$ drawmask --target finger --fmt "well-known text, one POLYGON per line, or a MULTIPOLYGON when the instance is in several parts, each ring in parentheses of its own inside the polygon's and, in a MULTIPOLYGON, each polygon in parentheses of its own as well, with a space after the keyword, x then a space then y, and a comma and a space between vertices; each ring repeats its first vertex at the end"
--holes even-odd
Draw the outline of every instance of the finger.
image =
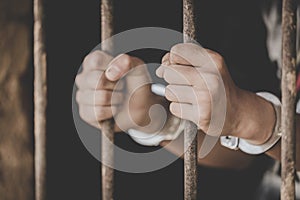
POLYGON ((191 65, 186 59, 175 52, 174 51, 170 53, 169 59, 169 63, 172 64, 185 65, 189 65, 187 66, 191 65))
POLYGON ((188 120, 193 122, 196 124, 198 124, 199 115, 200 111, 199 112, 198 107, 190 104, 180 103, 172 102, 170 105, 170 112, 174 115, 182 119, 188 120))
POLYGON ((93 90, 95 91, 89 90, 78 90, 76 94, 76 101, 80 104, 84 105, 97 106, 103 106, 118 105, 122 103, 123 99, 123 93, 119 92, 115 92, 108 90, 93 90))
POLYGON ((176 102, 180 103, 193 104, 203 103, 210 100, 211 99, 206 99, 210 96, 207 95, 207 91, 200 90, 197 88, 191 86, 179 85, 168 85, 166 88, 166 94, 165 92, 166 97, 169 101, 176 102))
POLYGON ((201 71, 197 68, 196 68, 189 66, 177 65, 173 65, 167 66, 161 65, 160 68, 162 74, 162 78, 164 78, 164 80, 170 84, 183 85, 192 85, 197 83, 202 80, 201 75, 201 71))
POLYGON ((166 53, 162 58, 162 61, 160 62, 168 64, 169 62, 170 56, 170 52, 166 53))
POLYGON ((105 76, 103 72, 104 71, 87 71, 89 72, 82 73, 78 75, 77 76, 75 81, 78 88, 83 90, 87 89, 88 90, 96 90, 100 89, 113 90, 122 90, 123 86, 123 81, 119 81, 117 85, 116 82, 109 81, 105 76))
POLYGON ((198 66, 205 66, 208 64, 206 63, 211 63, 211 59, 208 52, 202 47, 198 45, 191 43, 183 43, 175 45, 171 48, 170 55, 170 63, 173 64, 189 65, 198 66))
MULTIPOLYGON (((162 64, 160 65, 167 66, 169 65, 169 61, 170 53, 166 53, 163 57, 161 62, 162 64)), ((157 76, 161 78, 163 78, 163 68, 159 67, 158 69, 157 67, 156 74, 157 76)))
POLYGON ((108 68, 105 73, 105 74, 108 80, 115 81, 119 79, 123 76, 133 68, 144 64, 142 60, 138 59, 139 58, 132 57, 126 54, 121 54, 111 61, 108 68))
POLYGON ((88 72, 82 73, 76 76, 76 81, 75 79, 76 84, 79 89, 88 89, 92 90, 96 89, 99 80, 102 76, 103 72, 101 71, 92 71, 88 72))
POLYGON ((117 107, 115 106, 94 106, 84 105, 80 105, 79 108, 79 113, 81 118, 85 121, 91 124, 94 124, 95 122, 99 122, 110 118, 114 116, 112 115, 115 114, 117 110, 117 107))
POLYGON ((83 70, 85 71, 100 70, 104 71, 107 67, 109 63, 112 59, 112 56, 108 55, 108 54, 102 51, 96 50, 87 55, 84 60, 82 66, 83 66, 83 70))

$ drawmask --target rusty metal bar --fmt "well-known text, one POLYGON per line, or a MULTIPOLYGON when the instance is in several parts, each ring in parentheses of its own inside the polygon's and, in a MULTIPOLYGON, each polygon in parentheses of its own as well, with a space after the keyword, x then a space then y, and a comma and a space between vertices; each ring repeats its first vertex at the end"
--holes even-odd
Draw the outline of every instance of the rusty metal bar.
POLYGON ((34 0, 34 125, 35 153, 34 157, 35 177, 35 200, 44 200, 46 197, 46 132, 46 116, 47 96, 46 73, 47 68, 46 59, 45 39, 44 28, 44 6, 43 8, 44 0, 34 0))
MULTIPOLYGON (((186 126, 184 130, 184 148, 186 151, 184 155, 184 200, 197 200, 197 157, 198 159, 197 152, 197 126, 193 123, 189 121, 186 126)), ((183 26, 184 42, 189 42, 196 39, 195 23, 194 8, 194 0, 183 0, 183 26)))
MULTIPOLYGON (((114 145, 113 147, 114 139, 114 119, 111 119, 100 122, 101 126, 102 134, 102 162, 104 163, 108 163, 113 165, 114 161, 114 145)), ((101 5, 101 40, 103 41, 109 38, 113 35, 113 4, 112 0, 102 0, 101 5)), ((113 200, 114 174, 114 169, 104 164, 102 164, 102 200, 113 200)), ((111 54, 113 50, 113 43, 111 39, 102 44, 102 50, 111 54)))
POLYGON ((296 0, 283 0, 282 15, 282 83, 282 128, 281 155, 282 170, 281 173, 282 180, 281 191, 281 200, 295 200, 295 153, 296 149, 295 114, 296 86, 296 11, 297 7, 296 4, 296 0))

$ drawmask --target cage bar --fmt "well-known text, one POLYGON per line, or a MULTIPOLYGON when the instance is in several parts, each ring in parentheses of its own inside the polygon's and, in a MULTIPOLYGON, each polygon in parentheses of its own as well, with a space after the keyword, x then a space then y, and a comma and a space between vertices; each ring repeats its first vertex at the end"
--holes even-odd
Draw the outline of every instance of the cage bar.
MULTIPOLYGON (((188 121, 186 126, 184 130, 184 147, 185 151, 184 158, 184 200, 197 200, 197 157, 198 159, 197 152, 197 127, 193 122, 188 121)), ((196 39, 195 23, 194 8, 194 0, 183 0, 183 28, 184 42, 191 42, 196 39)))
POLYGON ((46 197, 46 115, 47 97, 46 72, 47 68, 46 59, 45 38, 44 27, 44 6, 43 8, 44 0, 34 0, 34 52, 34 137, 35 151, 34 160, 35 182, 35 200, 44 200, 46 197))
POLYGON ((296 90, 296 11, 297 7, 296 4, 296 0, 283 0, 282 15, 282 80, 281 84, 282 88, 282 126, 281 157, 282 168, 281 175, 282 179, 281 190, 281 200, 295 200, 295 162, 296 140, 296 135, 295 112, 296 90))
MULTIPOLYGON (((104 121, 100 122, 102 133, 102 162, 107 163, 113 165, 114 161, 114 119, 109 119, 104 121)), ((112 0, 102 0, 101 5, 101 38, 102 42, 109 38, 113 35, 113 4, 112 0)), ((102 200, 113 200, 114 182, 114 169, 104 164, 102 164, 102 200)), ((113 49, 113 44, 112 40, 108 40, 102 44, 102 50, 108 53, 112 53, 113 49)))

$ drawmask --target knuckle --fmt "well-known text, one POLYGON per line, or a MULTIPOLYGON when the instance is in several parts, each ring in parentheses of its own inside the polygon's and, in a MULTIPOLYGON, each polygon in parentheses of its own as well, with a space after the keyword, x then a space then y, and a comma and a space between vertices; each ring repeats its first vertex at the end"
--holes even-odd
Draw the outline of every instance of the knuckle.
POLYGON ((200 119, 197 124, 200 129, 205 132, 209 131, 208 130, 209 124, 210 123, 209 120, 205 119, 200 119))
POLYGON ((132 60, 131 56, 130 56, 127 54, 121 54, 120 59, 121 62, 123 66, 127 67, 128 68, 129 67, 131 63, 131 58, 132 60))
POLYGON ((82 84, 84 77, 85 76, 81 73, 77 75, 75 79, 75 84, 76 82, 77 87, 80 87, 82 84))
POLYGON ((171 51, 171 55, 172 53, 176 55, 177 54, 178 54, 181 49, 182 51, 182 47, 183 48, 188 44, 182 43, 180 43, 175 45, 171 48, 170 53, 171 51))
POLYGON ((210 54, 211 58, 218 64, 219 67, 219 65, 224 63, 224 59, 223 56, 218 53, 214 51, 211 51, 210 54))
POLYGON ((84 68, 91 67, 95 67, 99 65, 100 63, 101 65, 101 61, 103 57, 103 53, 100 51, 95 51, 89 54, 84 58, 83 65, 84 68))
POLYGON ((95 66, 97 64, 96 60, 97 58, 94 53, 91 53, 87 55, 84 59, 83 63, 83 67, 86 68, 90 66, 95 66))
POLYGON ((208 73, 204 76, 203 81, 204 79, 203 85, 204 83, 203 87, 205 84, 205 90, 207 90, 211 93, 219 92, 221 88, 222 84, 222 77, 215 73, 208 73))
POLYGON ((168 60, 169 62, 170 54, 169 52, 167 53, 162 57, 161 62, 162 63, 166 63, 168 60))

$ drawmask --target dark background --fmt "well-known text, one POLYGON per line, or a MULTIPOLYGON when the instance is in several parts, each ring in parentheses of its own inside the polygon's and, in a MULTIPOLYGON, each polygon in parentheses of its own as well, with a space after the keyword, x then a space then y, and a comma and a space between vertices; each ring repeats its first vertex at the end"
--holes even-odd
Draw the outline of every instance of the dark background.
MULTIPOLYGON (((100 33, 100 5, 99 1, 73 0, 49 0, 46 4, 46 32, 47 36, 49 97, 48 110, 47 157, 48 167, 47 171, 48 199, 101 199, 100 170, 100 163, 90 155, 80 141, 73 123, 71 102, 74 79, 84 57, 99 43, 100 33)), ((234 79, 240 87, 251 90, 266 90, 278 93, 278 82, 275 76, 275 66, 268 61, 265 43, 265 31, 261 18, 258 1, 210 0, 197 1, 196 7, 199 38, 199 43, 206 47, 220 52, 225 58, 234 79)), ((158 171, 144 174, 130 174, 116 171, 115 178, 115 199, 119 200, 140 199, 179 199, 183 199, 183 166, 182 159, 167 167, 158 171)), ((121 0, 115 2, 115 29, 117 33, 128 29, 147 26, 157 26, 182 31, 182 6, 180 0, 121 0)), ((259 180, 261 166, 241 172, 233 171, 222 171, 200 167, 199 172, 199 192, 203 199, 250 199, 251 193, 255 190, 259 180)), ((125 134, 117 134, 116 139, 117 145, 127 148, 135 149, 144 148, 136 144, 125 134)), ((139 53, 145 61, 159 62, 164 52, 150 51, 146 53, 139 53)))

